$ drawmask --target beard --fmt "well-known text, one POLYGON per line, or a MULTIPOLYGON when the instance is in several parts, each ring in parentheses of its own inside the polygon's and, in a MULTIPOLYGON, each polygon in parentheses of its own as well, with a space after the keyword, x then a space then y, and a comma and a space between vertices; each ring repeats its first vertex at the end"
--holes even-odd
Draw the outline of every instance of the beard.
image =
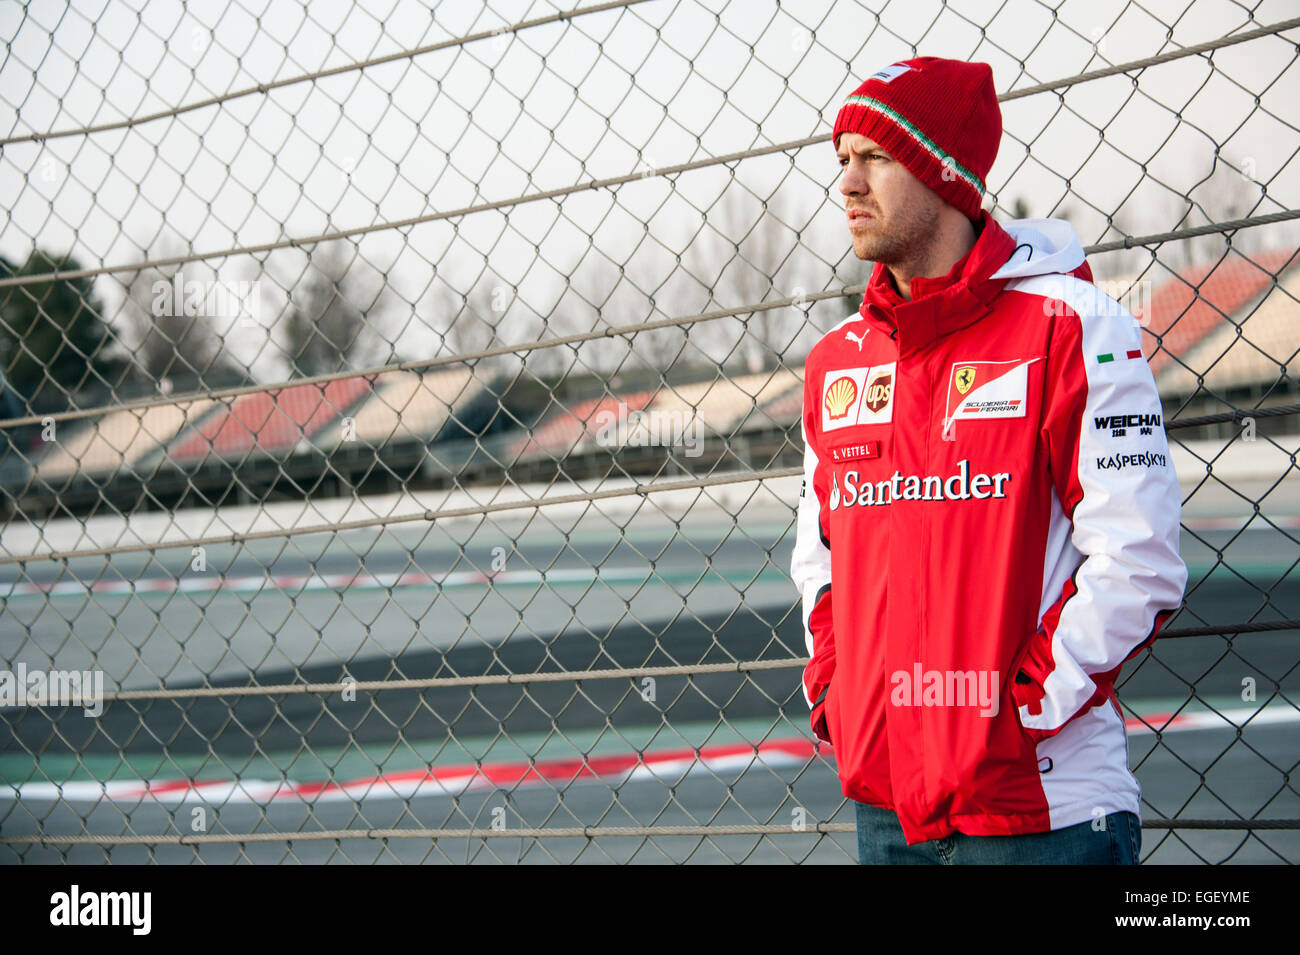
POLYGON ((875 216, 865 229, 851 233, 855 253, 860 259, 892 266, 917 262, 925 257, 939 230, 940 204, 927 202, 908 204, 886 219, 875 216))

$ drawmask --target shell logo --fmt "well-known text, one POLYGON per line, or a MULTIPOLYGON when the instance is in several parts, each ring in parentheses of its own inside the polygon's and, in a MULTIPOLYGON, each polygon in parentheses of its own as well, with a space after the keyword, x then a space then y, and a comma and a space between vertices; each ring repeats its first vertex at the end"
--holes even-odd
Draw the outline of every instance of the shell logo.
POLYGON ((835 420, 844 417, 857 398, 857 386, 852 378, 845 376, 836 380, 827 388, 824 399, 825 407, 831 420, 835 420))

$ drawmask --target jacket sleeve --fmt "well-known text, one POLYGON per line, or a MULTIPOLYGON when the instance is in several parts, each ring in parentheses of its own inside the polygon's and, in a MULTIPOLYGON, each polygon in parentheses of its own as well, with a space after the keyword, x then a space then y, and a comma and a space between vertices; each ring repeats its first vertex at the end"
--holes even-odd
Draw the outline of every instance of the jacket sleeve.
POLYGON ((1084 711, 1114 697, 1113 685, 1124 662, 1149 645, 1181 602, 1188 572, 1179 554, 1180 489, 1170 457, 1155 383, 1142 351, 1138 322, 1119 304, 1088 283, 1066 277, 1054 327, 1047 358, 1043 433, 1056 500, 1067 519, 1077 567, 1045 611, 1013 678, 1012 694, 1023 727, 1035 741, 1051 737, 1084 711))
POLYGON ((803 675, 804 698, 811 709, 810 723, 815 736, 827 742, 831 742, 825 716, 825 697, 835 670, 835 650, 831 622, 831 557, 828 531, 827 476, 809 435, 816 433, 815 423, 809 416, 818 406, 809 400, 809 383, 806 380, 801 428, 804 444, 804 474, 797 506, 796 539, 791 564, 791 577, 800 594, 805 642, 810 658, 803 675))

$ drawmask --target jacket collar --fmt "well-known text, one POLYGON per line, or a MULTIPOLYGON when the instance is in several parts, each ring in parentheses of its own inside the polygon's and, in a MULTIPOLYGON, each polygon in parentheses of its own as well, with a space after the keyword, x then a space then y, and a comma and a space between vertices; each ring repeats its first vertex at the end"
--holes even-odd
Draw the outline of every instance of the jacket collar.
POLYGON ((980 230, 974 246, 943 277, 918 277, 911 281, 912 301, 904 300, 895 289, 887 267, 880 262, 874 266, 859 312, 867 321, 898 341, 900 355, 925 347, 937 339, 971 324, 989 313, 994 300, 1009 279, 990 278, 1012 255, 1017 243, 985 210, 981 210, 980 230))

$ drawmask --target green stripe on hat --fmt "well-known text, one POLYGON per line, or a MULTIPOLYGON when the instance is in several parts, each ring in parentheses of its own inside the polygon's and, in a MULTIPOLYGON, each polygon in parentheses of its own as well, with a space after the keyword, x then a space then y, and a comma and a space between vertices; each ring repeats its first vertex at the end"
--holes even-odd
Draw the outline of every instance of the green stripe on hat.
POLYGON ((1105 353, 1097 355, 1097 360, 1099 364, 1112 362, 1114 361, 1114 357, 1113 353, 1105 353))
POLYGON ((918 144, 942 163, 947 164, 982 196, 985 192, 985 187, 982 181, 931 140, 915 126, 893 108, 880 101, 870 97, 859 95, 851 95, 845 102, 845 106, 854 105, 862 106, 879 111, 891 119, 912 137, 918 144))

